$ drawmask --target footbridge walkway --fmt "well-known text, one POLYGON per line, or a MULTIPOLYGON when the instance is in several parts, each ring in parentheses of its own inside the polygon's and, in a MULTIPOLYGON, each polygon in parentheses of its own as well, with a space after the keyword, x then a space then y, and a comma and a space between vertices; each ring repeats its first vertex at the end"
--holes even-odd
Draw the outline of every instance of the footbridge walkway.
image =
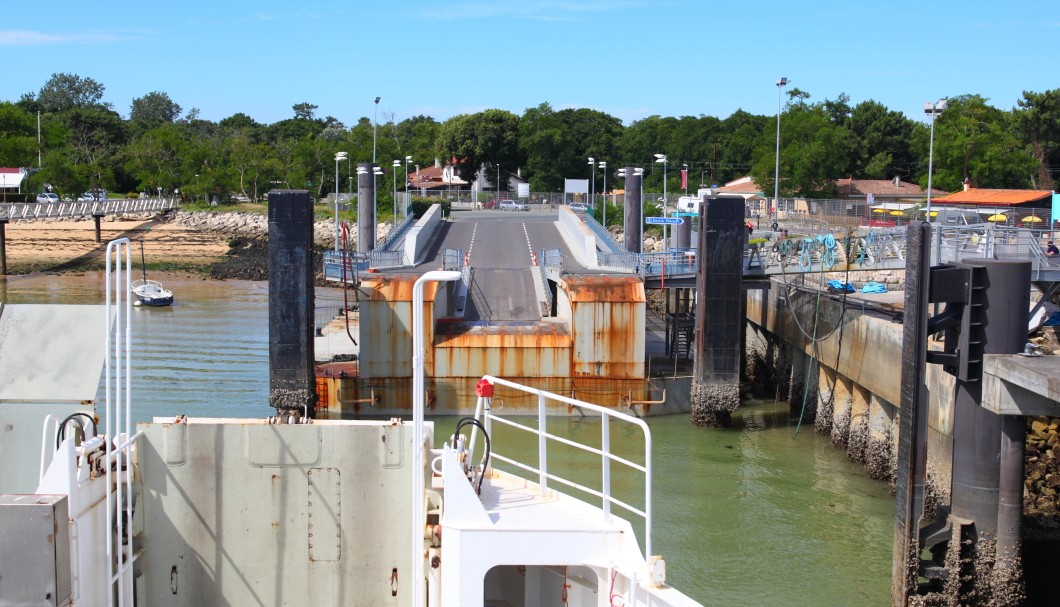
POLYGON ((116 199, 97 201, 72 201, 53 203, 0 203, 0 220, 33 219, 41 219, 52 218, 56 219, 75 218, 120 214, 166 211, 179 208, 180 204, 178 197, 141 197, 139 198, 116 199))

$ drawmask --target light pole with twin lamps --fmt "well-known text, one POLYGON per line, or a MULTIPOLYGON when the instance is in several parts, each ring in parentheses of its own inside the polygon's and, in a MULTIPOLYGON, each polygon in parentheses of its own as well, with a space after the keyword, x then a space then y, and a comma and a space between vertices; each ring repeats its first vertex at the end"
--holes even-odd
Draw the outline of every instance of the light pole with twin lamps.
POLYGON ((405 170, 405 185, 404 189, 405 193, 405 197, 402 216, 407 218, 408 208, 411 202, 408 175, 409 177, 408 167, 413 158, 410 154, 404 158, 405 170))
POLYGON ((347 160, 348 153, 343 151, 335 154, 335 189, 334 212, 335 216, 334 227, 334 251, 337 252, 339 251, 339 199, 339 162, 347 160))
POLYGON ((587 201, 590 209, 594 209, 595 187, 595 169, 596 171, 595 159, 592 157, 588 157, 588 165, 592 167, 591 172, 591 186, 589 200, 587 201))
POLYGON ((931 123, 930 127, 929 150, 929 159, 928 176, 925 217, 929 223, 931 219, 932 183, 933 169, 933 149, 934 129, 936 118, 946 109, 947 105, 946 99, 942 99, 935 103, 925 102, 924 107, 924 112, 930 116, 931 123))
POLYGON ((777 121, 776 140, 775 189, 773 202, 775 217, 779 218, 779 173, 780 151, 780 131, 781 109, 781 94, 782 88, 790 82, 786 77, 782 77, 775 82, 778 89, 778 104, 777 121))
POLYGON ((607 165, 606 161, 599 161, 598 165, 603 174, 603 186, 602 186, 604 197, 604 202, 602 206, 602 223, 605 228, 607 227, 606 220, 606 207, 608 203, 607 189, 606 186, 607 170, 606 172, 607 165))
POLYGON ((378 105, 380 101, 381 97, 377 96, 374 100, 373 127, 373 149, 372 162, 375 163, 376 161, 376 148, 377 116, 378 105))
POLYGON ((397 220, 396 204, 397 198, 397 193, 396 180, 397 170, 401 165, 401 161, 397 159, 393 160, 393 195, 392 204, 393 208, 392 212, 393 214, 392 221, 396 226, 397 220))
MULTIPOLYGON (((667 217, 667 173, 668 159, 665 154, 658 153, 654 155, 656 159, 655 162, 663 164, 664 171, 663 184, 664 195, 663 206, 663 218, 667 217)), ((667 226, 664 222, 663 227, 663 252, 665 253, 668 248, 667 231, 668 233, 667 226)))

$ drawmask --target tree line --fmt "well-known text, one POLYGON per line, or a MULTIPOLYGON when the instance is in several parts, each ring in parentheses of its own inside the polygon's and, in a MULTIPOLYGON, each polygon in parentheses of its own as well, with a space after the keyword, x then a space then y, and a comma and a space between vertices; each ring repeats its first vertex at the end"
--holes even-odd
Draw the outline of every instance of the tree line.
MULTIPOLYGON (((678 192, 681 169, 687 169, 690 188, 750 175, 767 192, 774 191, 776 116, 760 116, 740 110, 723 119, 711 116, 649 117, 624 125, 617 117, 592 109, 555 109, 545 102, 518 115, 498 108, 439 121, 422 115, 398 121, 387 113, 375 125, 367 116, 348 126, 333 117, 316 117, 317 106, 307 102, 294 105, 292 117, 265 125, 240 112, 216 122, 200 119, 198 109, 184 110, 164 92, 153 91, 133 100, 126 119, 104 100, 105 87, 92 79, 72 74, 54 74, 39 90, 0 104, 0 166, 32 168, 27 191, 39 191, 46 182, 65 195, 100 187, 119 192, 175 192, 201 199, 239 194, 256 199, 272 188, 306 188, 320 198, 335 190, 335 152, 346 151, 352 163, 371 161, 374 144, 378 162, 388 173, 397 158, 399 190, 403 186, 405 158, 422 167, 453 160, 461 177, 470 182, 481 167, 492 188, 499 175, 520 173, 534 191, 562 191, 564 178, 592 179, 601 192, 603 169, 588 166, 588 158, 606 161, 610 188, 622 186, 613 173, 622 166, 643 166, 647 190, 661 191, 664 170, 654 154, 667 155, 667 188, 678 192)), ((917 120, 870 100, 853 105, 845 93, 833 100, 813 101, 811 94, 793 87, 781 114, 780 195, 826 198, 836 195, 836 178, 900 179, 927 187, 930 118, 917 120)), ((996 109, 978 94, 950 96, 947 109, 935 119, 933 187, 955 191, 967 180, 973 187, 1053 189, 1060 172, 1060 88, 1044 92, 1026 92, 1012 110, 996 109)), ((353 166, 340 166, 340 191, 352 190, 353 166)), ((390 190, 380 183, 380 200, 388 199, 390 190)))

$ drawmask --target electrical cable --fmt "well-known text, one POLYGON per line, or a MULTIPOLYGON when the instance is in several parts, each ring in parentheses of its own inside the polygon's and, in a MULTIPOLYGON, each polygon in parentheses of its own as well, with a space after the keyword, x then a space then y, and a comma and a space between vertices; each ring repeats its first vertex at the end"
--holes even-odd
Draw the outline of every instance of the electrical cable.
MULTIPOLYGON (((65 428, 68 423, 75 420, 80 417, 87 418, 92 425, 92 437, 98 436, 98 431, 96 419, 90 414, 83 412, 76 412, 63 419, 58 426, 56 438, 56 449, 60 448, 65 432, 65 428)), ((79 422, 75 422, 80 426, 83 432, 84 428, 79 422)))
POLYGON ((479 462, 482 468, 476 488, 476 493, 481 493, 481 487, 489 461, 491 450, 491 445, 490 438, 483 423, 474 417, 464 417, 459 420, 453 434, 455 445, 455 437, 459 436, 460 430, 466 425, 473 425, 477 427, 482 431, 484 439, 484 451, 482 460, 479 462))

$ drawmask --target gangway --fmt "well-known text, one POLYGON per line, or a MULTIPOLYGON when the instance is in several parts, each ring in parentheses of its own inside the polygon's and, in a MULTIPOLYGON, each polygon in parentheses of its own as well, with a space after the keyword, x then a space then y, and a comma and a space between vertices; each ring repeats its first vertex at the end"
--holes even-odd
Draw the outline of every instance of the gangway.
POLYGON ((56 219, 89 217, 104 215, 138 213, 153 213, 167 211, 181 207, 179 197, 152 197, 144 198, 114 199, 98 201, 82 201, 51 203, 0 203, 0 219, 41 219, 52 218, 56 219))

